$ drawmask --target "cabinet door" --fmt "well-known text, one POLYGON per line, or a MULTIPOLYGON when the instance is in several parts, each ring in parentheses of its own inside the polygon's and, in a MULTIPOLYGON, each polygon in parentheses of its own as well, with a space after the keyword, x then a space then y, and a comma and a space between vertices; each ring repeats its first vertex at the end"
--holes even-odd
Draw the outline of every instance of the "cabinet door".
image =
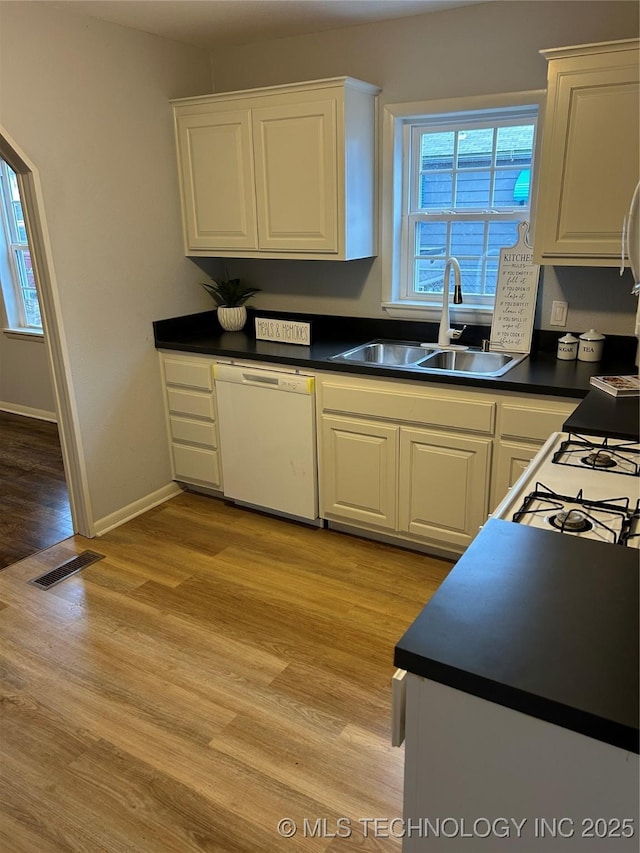
POLYGON ((488 487, 491 440, 402 428, 400 434, 399 512, 400 530, 430 541, 446 543, 461 551, 468 546, 487 517, 488 487))
POLYGON ((308 252, 338 252, 338 199, 336 105, 334 99, 306 104, 275 106, 256 109, 252 112, 259 242, 260 249, 308 252))
POLYGON ((176 126, 186 247, 187 251, 209 249, 256 249, 257 237, 250 113, 247 109, 227 112, 217 111, 195 115, 176 114, 176 126))
POLYGON ((581 56, 551 60, 549 70, 549 101, 546 115, 536 232, 536 258, 542 262, 565 264, 588 262, 592 264, 616 266, 620 263, 622 225, 639 175, 639 95, 638 50, 625 50, 591 56, 581 56))
POLYGON ((397 530, 397 471, 398 427, 345 418, 326 417, 322 417, 322 476, 321 485, 323 517, 343 519, 390 530, 397 530))
POLYGON ((495 473, 492 491, 492 511, 505 496, 508 490, 517 480, 526 469, 540 448, 541 444, 530 444, 513 441, 501 441, 497 451, 497 456, 495 464, 495 473))

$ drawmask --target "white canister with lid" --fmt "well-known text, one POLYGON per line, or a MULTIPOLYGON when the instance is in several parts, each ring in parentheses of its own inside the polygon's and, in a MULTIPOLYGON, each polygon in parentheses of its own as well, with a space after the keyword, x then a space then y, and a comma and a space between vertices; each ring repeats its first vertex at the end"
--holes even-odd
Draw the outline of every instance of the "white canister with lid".
POLYGON ((569 332, 558 340, 557 357, 560 360, 575 360, 577 357, 579 340, 569 332))
POLYGON ((590 362, 596 362, 601 360, 605 336, 593 329, 580 335, 578 353, 578 360, 590 362))

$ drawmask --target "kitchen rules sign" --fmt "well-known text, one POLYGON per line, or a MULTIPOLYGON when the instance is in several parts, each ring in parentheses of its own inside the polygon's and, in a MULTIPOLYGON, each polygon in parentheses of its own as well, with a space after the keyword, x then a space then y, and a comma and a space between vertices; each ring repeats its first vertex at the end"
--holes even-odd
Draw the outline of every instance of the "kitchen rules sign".
POLYGON ((500 249, 500 256, 495 303, 490 340, 490 347, 492 351, 530 352, 539 277, 539 265, 533 264, 533 250, 527 241, 529 222, 523 221, 518 224, 519 240, 514 246, 500 249))

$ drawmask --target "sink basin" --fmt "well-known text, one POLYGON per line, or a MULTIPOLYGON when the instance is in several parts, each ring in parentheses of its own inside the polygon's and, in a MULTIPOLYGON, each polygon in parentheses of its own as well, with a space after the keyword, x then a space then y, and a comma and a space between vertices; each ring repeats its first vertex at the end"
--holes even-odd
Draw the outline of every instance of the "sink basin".
POLYGON ((383 367, 390 367, 414 371, 439 374, 470 375, 492 377, 501 376, 525 358, 527 354, 487 352, 471 347, 464 349, 442 349, 434 345, 420 346, 417 342, 374 340, 331 357, 327 360, 383 367))
POLYGON ((470 349, 463 351, 451 351, 445 350, 437 351, 419 363, 418 367, 430 370, 461 373, 500 375, 510 367, 522 360, 523 356, 504 353, 478 351, 470 349))
POLYGON ((373 341, 332 357, 330 360, 354 362, 382 366, 402 366, 415 365, 425 357, 425 350, 417 344, 389 341, 373 341))

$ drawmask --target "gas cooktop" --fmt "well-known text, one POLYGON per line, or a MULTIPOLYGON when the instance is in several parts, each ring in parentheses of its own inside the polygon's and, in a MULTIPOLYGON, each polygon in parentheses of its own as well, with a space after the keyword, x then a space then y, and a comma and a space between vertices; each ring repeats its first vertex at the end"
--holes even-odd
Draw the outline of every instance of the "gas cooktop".
POLYGON ((586 437, 571 433, 557 433, 551 436, 492 516, 559 533, 616 545, 640 548, 640 447, 639 443, 607 438, 586 437))

